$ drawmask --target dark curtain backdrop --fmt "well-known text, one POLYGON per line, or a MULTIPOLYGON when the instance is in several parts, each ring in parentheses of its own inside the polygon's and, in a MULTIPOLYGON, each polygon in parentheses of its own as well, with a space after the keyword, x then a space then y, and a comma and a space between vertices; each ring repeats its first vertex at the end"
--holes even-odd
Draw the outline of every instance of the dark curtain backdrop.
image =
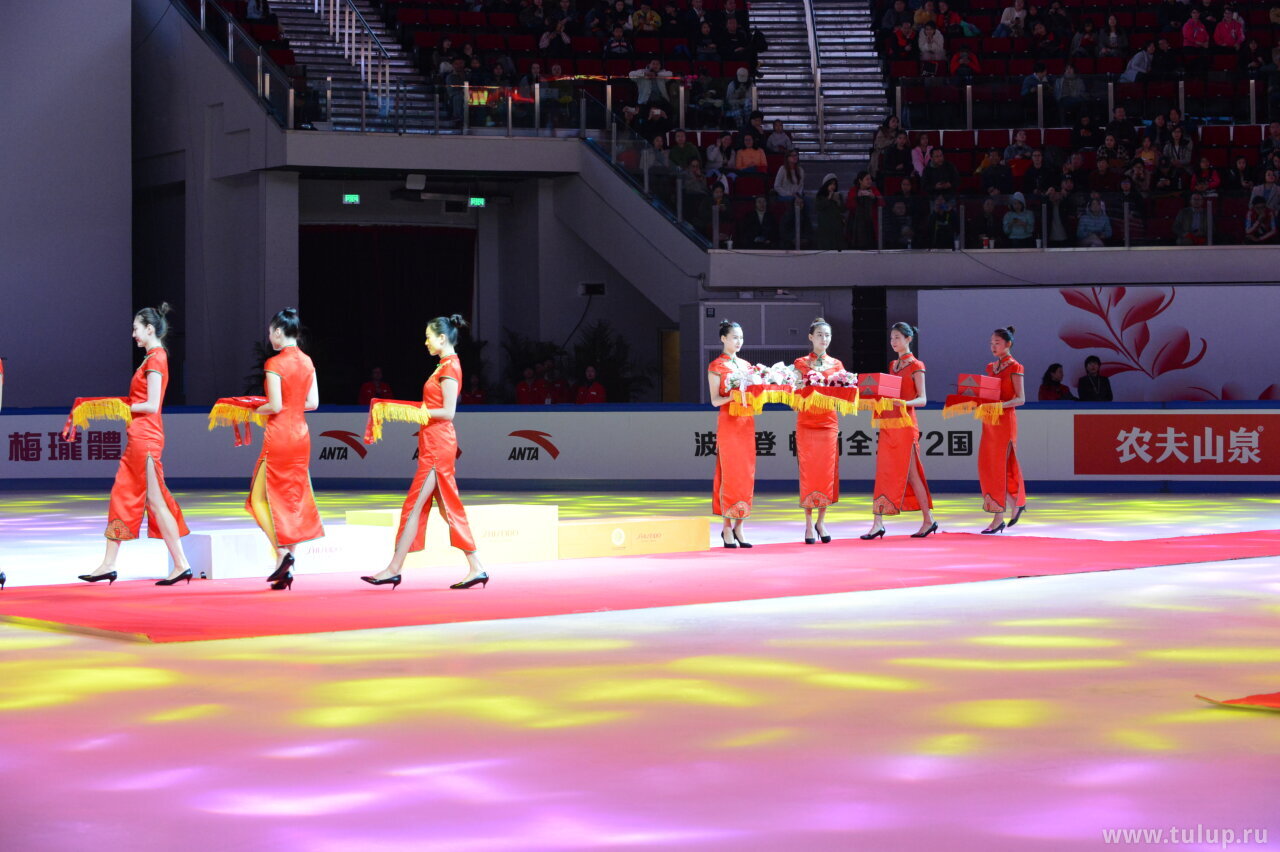
POLYGON ((374 366, 380 366, 396 398, 417 399, 434 361, 423 346, 425 325, 432 317, 460 313, 472 321, 475 231, 468 229, 404 226, 313 225, 300 228, 299 307, 306 335, 301 345, 316 363, 323 403, 355 404, 360 386, 374 366))

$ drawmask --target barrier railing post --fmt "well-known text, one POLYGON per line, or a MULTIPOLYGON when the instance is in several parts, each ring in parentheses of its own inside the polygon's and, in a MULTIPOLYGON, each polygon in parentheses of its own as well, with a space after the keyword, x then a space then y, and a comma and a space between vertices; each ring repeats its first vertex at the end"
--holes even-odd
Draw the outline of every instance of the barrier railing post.
POLYGON ((469 82, 463 82, 462 86, 463 92, 461 112, 462 112, 462 129, 463 135, 469 135, 470 129, 469 118, 470 120, 470 87, 469 82))
POLYGON ((1206 199, 1206 217, 1207 239, 1207 245, 1211 246, 1214 245, 1214 232, 1213 199, 1206 199))
POLYGON ((900 122, 903 117, 903 97, 901 84, 899 84, 894 86, 895 108, 895 114, 899 116, 900 122))
POLYGON ((295 129, 295 91, 291 83, 287 90, 288 129, 295 129))
POLYGON ((677 222, 683 223, 683 202, 685 174, 683 169, 679 169, 676 174, 676 214, 677 222))
POLYGON ((963 250, 966 246, 966 218, 964 212, 964 205, 961 203, 957 203, 957 215, 959 228, 958 233, 958 250, 963 250))
POLYGON ((1107 92, 1108 104, 1107 115, 1111 117, 1114 113, 1115 103, 1115 86, 1114 81, 1109 80, 1107 84, 1107 92))
POLYGON ((613 96, 612 83, 607 83, 605 92, 606 98, 605 106, 606 112, 606 120, 612 121, 613 111, 613 96))
MULTIPOLYGON (((792 206, 792 211, 794 223, 794 241, 793 246, 796 251, 801 250, 802 230, 801 212, 803 207, 795 204, 793 199, 792 206)), ((804 197, 802 193, 798 198, 804 197)))
POLYGON ((1185 115, 1186 105, 1185 81, 1180 79, 1178 82, 1178 93, 1179 111, 1181 115, 1185 115))
POLYGON ((973 88, 972 84, 966 84, 965 88, 966 104, 966 130, 973 130, 974 115, 973 110, 973 88))
POLYGON ((1257 95, 1256 79, 1250 77, 1249 82, 1249 124, 1257 124, 1257 110, 1256 106, 1257 102, 1256 93, 1257 95))
POLYGON ((1037 86, 1037 126, 1042 129, 1045 127, 1044 106, 1044 84, 1040 82, 1037 86))
POLYGON ((682 128, 687 126, 687 85, 682 81, 679 85, 679 121, 678 126, 682 128))
POLYGON ((207 0, 200 0, 200 18, 199 22, 201 31, 206 31, 207 27, 206 14, 207 16, 207 0))
POLYGON ((643 169, 643 190, 646 195, 650 195, 651 191, 650 186, 650 165, 646 164, 643 169))
POLYGON ((258 46, 256 58, 256 71, 257 93, 260 100, 264 95, 264 76, 263 55, 262 48, 258 46))
POLYGON ((587 101, 585 97, 579 97, 579 137, 585 139, 587 135, 587 101))
POLYGON ((1038 240, 1038 248, 1047 249, 1049 245, 1049 216, 1047 212, 1049 205, 1042 201, 1040 208, 1041 236, 1038 240))
POLYGON ((513 136, 513 100, 511 92, 509 90, 506 94, 506 102, 507 124, 506 133, 507 137, 513 136))
POLYGON ((610 122, 611 130, 610 155, 611 163, 617 164, 617 122, 611 118, 610 122))
POLYGON ((533 88, 534 98, 534 126, 535 136, 540 136, 541 130, 541 83, 535 79, 533 88))
MULTIPOLYGON (((884 251, 884 208, 877 205, 876 210, 877 251, 884 251)), ((963 224, 963 215, 960 222, 963 224)))
POLYGON ((719 241, 720 229, 719 225, 720 215, 719 207, 716 205, 712 206, 711 226, 712 234, 711 232, 712 249, 719 249, 719 241))
POLYGON ((230 63, 234 63, 234 29, 228 22, 227 37, 227 58, 230 63))

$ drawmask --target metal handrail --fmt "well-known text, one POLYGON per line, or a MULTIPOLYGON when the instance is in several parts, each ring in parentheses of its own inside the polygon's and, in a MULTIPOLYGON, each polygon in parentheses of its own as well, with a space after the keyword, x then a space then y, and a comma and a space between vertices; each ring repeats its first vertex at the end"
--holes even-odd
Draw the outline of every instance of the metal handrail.
POLYGON ((253 83, 258 99, 265 102, 270 112, 277 113, 275 106, 271 101, 271 78, 276 77, 284 81, 287 92, 287 114, 279 117, 283 126, 289 129, 295 128, 294 109, 294 90, 289 77, 266 53, 253 37, 246 32, 229 12, 210 0, 199 0, 199 14, 198 18, 183 0, 171 0, 171 4, 179 9, 180 13, 185 14, 211 44, 225 51, 228 62, 235 66, 234 46, 236 36, 244 43, 251 46, 255 52, 256 66, 253 83), (227 27, 227 45, 220 45, 208 31, 208 10, 212 8, 227 27))
POLYGON ((815 107, 819 147, 819 153, 825 153, 825 110, 822 89, 821 69, 818 58, 818 47, 814 13, 812 0, 803 0, 804 13, 810 58, 810 69, 814 81, 815 107))
POLYGON ((390 94, 390 66, 391 54, 376 35, 352 0, 313 0, 313 10, 328 26, 329 34, 335 43, 342 45, 344 57, 360 70, 362 82, 373 90, 380 102, 388 102, 390 94))

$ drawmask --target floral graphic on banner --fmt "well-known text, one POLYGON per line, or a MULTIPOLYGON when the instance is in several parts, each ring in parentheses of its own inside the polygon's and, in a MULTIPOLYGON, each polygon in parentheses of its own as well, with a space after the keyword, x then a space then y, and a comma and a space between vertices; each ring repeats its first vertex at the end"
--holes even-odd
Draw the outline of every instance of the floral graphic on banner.
POLYGON ((1102 357, 1101 373, 1108 377, 1127 372, 1140 372, 1151 380, 1168 373, 1193 367, 1202 360, 1209 347, 1203 337, 1195 344, 1189 331, 1181 326, 1152 323, 1172 305, 1176 297, 1176 288, 1128 288, 1118 287, 1060 289, 1060 293, 1069 305, 1091 315, 1091 319, 1067 321, 1059 330, 1059 338, 1074 349, 1104 349, 1112 354, 1102 357))

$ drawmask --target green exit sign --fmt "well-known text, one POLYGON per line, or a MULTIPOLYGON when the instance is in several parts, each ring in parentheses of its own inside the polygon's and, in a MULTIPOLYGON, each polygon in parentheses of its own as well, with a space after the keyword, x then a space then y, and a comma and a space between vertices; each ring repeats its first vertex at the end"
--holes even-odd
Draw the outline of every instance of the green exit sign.
POLYGON ((486 205, 486 200, 482 197, 469 197, 468 207, 472 208, 484 208, 486 205))
POLYGON ((359 205, 361 202, 361 198, 359 194, 343 194, 342 199, 342 203, 345 205, 359 205))

